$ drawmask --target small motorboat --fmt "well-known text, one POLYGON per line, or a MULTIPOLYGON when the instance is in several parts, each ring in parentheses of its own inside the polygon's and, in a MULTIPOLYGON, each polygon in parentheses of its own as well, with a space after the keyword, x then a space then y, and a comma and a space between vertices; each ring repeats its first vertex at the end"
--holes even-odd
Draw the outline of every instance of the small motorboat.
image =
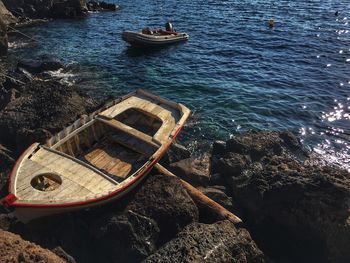
POLYGON ((172 31, 167 31, 162 29, 158 29, 152 30, 148 28, 144 28, 141 32, 136 32, 126 31, 122 33, 122 37, 124 41, 128 42, 131 46, 150 47, 159 47, 186 41, 190 38, 187 33, 183 33, 172 31))
POLYGON ((83 116, 72 124, 46 141, 45 145, 33 144, 18 159, 9 177, 9 195, 2 200, 4 207, 14 207, 13 214, 23 222, 27 222, 35 218, 87 208, 111 202, 124 195, 138 184, 165 153, 182 128, 190 113, 189 109, 183 105, 166 100, 143 90, 138 90, 112 102, 88 116, 83 116))

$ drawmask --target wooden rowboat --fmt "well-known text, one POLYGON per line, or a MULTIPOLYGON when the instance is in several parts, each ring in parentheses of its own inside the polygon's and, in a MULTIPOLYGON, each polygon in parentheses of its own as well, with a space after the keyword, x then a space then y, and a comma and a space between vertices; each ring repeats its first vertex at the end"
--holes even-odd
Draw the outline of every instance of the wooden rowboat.
POLYGON ((48 139, 45 145, 33 144, 22 154, 16 163, 10 175, 9 182, 9 195, 3 199, 3 206, 8 207, 13 207, 15 216, 21 221, 26 222, 39 217, 92 207, 113 201, 125 194, 138 184, 158 161, 166 151, 182 128, 190 113, 189 109, 183 105, 169 101, 142 90, 138 90, 110 103, 103 108, 88 116, 84 116, 54 136, 48 139))
POLYGON ((168 31, 158 29, 156 30, 144 30, 141 32, 136 32, 126 31, 122 33, 122 39, 127 42, 132 46, 149 47, 159 47, 177 43, 187 41, 189 38, 188 34, 184 33, 168 31))

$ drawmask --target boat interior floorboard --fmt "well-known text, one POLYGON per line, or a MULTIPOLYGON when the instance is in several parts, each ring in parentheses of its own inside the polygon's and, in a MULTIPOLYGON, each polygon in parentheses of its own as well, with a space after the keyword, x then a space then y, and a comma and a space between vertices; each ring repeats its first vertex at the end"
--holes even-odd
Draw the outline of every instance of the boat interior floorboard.
POLYGON ((123 146, 110 139, 109 137, 104 137, 100 142, 95 144, 92 148, 83 153, 79 158, 83 161, 87 162, 101 171, 112 177, 114 179, 121 181, 131 175, 139 169, 148 159, 148 157, 139 153, 138 153, 133 150, 123 146))

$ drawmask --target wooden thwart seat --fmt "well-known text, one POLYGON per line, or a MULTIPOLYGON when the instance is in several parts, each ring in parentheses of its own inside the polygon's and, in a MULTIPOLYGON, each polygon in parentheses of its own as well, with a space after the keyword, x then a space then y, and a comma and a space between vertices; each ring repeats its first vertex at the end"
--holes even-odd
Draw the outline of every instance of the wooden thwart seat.
POLYGON ((138 138, 130 137, 128 134, 121 132, 114 134, 110 136, 109 135, 109 140, 115 143, 117 143, 126 147, 136 152, 144 155, 148 157, 152 156, 152 154, 158 149, 149 144, 137 139, 138 138))
POLYGON ((121 122, 114 119, 105 119, 99 116, 97 119, 108 125, 120 130, 130 135, 134 136, 147 143, 153 146, 154 147, 159 147, 160 145, 154 142, 153 143, 152 137, 129 126, 124 124, 121 122))

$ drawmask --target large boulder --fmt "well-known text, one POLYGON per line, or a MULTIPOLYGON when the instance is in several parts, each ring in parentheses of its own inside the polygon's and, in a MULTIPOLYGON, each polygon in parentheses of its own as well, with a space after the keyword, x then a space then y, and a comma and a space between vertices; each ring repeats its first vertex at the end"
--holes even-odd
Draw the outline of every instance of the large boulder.
POLYGON ((64 67, 63 63, 57 59, 53 57, 49 56, 42 56, 42 57, 35 59, 21 59, 18 63, 17 67, 20 68, 24 69, 31 73, 35 74, 45 72, 43 71, 48 71, 57 70, 64 67))
POLYGON ((148 263, 155 262, 165 262, 169 263, 186 262, 195 262, 222 263, 239 262, 244 263, 265 262, 265 257, 251 238, 248 231, 244 229, 236 229, 232 223, 228 221, 221 221, 213 224, 209 224, 193 223, 184 228, 177 236, 144 261, 148 263))
POLYGON ((204 154, 198 157, 192 157, 175 162, 170 164, 169 170, 184 180, 192 184, 197 185, 208 185, 210 178, 210 157, 208 154, 204 154))
POLYGON ((50 136, 50 132, 56 132, 75 120, 81 115, 89 111, 95 106, 95 102, 89 97, 80 93, 76 87, 64 85, 55 81, 44 81, 36 80, 27 84, 23 87, 23 91, 20 96, 9 103, 0 113, 0 132, 1 136, 0 140, 8 145, 14 146, 19 152, 35 141, 44 141, 46 136, 50 136))
POLYGON ((152 175, 147 180, 142 187, 136 194, 134 198, 130 204, 128 204, 127 209, 151 218, 157 222, 160 232, 159 242, 161 243, 170 239, 187 224, 198 221, 198 209, 190 197, 178 178, 161 175, 152 175))
POLYGON ((126 211, 125 213, 117 214, 109 214, 103 215, 94 222, 90 230, 93 237, 96 256, 96 262, 139 262, 154 252, 156 248, 156 242, 158 237, 159 231, 157 224, 154 220, 131 211, 126 211))
POLYGON ((52 252, 41 247, 37 245, 24 240, 20 236, 0 229, 0 254, 1 262, 26 262, 30 263, 39 262, 45 262, 66 263, 67 261, 61 258, 52 252))
POLYGON ((235 199, 245 212, 245 219, 256 239, 264 251, 282 260, 289 259, 300 262, 350 262, 350 212, 349 208, 350 192, 350 175, 347 171, 334 167, 323 167, 317 163, 305 149, 297 138, 288 132, 261 132, 259 133, 246 133, 226 142, 225 151, 217 149, 212 159, 214 170, 220 173, 231 189, 235 199))

